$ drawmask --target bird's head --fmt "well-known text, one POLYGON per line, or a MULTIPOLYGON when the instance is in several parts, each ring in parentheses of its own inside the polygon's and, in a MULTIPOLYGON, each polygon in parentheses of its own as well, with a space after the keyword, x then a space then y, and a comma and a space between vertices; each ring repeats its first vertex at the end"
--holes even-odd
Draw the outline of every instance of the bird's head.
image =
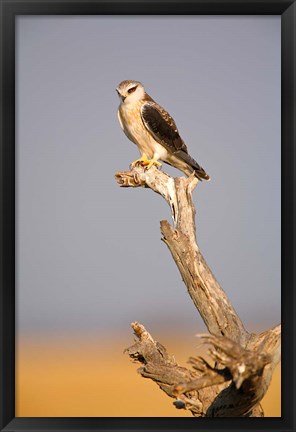
POLYGON ((119 96, 123 103, 127 104, 128 103, 135 102, 142 99, 145 95, 145 91, 143 86, 140 82, 131 80, 125 80, 120 83, 116 89, 117 92, 119 96))

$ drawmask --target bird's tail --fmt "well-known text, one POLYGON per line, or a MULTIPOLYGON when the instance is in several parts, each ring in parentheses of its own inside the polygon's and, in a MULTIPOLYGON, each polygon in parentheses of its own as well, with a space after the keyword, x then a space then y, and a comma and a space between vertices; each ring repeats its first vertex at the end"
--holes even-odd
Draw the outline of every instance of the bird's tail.
POLYGON ((193 171, 194 173, 194 174, 201 182, 201 180, 205 180, 209 181, 210 179, 210 177, 200 165, 187 153, 183 151, 182 150, 179 154, 179 155, 188 166, 192 174, 193 171))

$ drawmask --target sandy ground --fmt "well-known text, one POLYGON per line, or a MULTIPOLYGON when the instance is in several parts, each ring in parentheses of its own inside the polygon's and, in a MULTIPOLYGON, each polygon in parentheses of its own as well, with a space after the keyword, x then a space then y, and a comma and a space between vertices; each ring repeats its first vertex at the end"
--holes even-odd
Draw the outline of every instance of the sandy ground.
MULTIPOLYGON (((113 339, 106 342, 91 340, 61 338, 48 341, 37 339, 24 340, 17 344, 16 387, 16 416, 32 416, 36 417, 51 416, 57 417, 102 416, 112 417, 121 416, 133 417, 138 416, 173 416, 177 417, 191 416, 190 412, 175 409, 172 403, 173 399, 168 398, 154 383, 147 379, 143 379, 136 371, 138 365, 131 362, 126 354, 122 350, 133 343, 129 334, 129 339, 113 339)), ((278 366, 267 394, 262 402, 265 416, 272 417, 281 417, 281 381, 280 366, 278 366)), ((192 340, 177 337, 172 340, 163 336, 161 340, 166 346, 170 353, 175 356, 179 364, 186 365, 187 358, 191 355, 201 354, 200 348, 194 340, 196 345, 192 347, 192 340)))

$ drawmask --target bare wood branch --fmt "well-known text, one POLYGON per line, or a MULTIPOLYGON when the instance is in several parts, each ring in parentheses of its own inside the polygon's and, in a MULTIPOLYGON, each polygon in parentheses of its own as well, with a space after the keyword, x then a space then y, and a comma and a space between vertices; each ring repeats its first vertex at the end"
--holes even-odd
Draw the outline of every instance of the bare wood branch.
POLYGON ((253 333, 247 345, 247 349, 258 352, 268 353, 270 357, 270 361, 268 365, 264 368, 263 375, 263 379, 261 383, 261 386, 265 394, 270 384, 275 367, 277 366, 281 359, 281 325, 278 325, 258 335, 254 334, 253 333))
MULTIPOLYGON (((174 391, 177 384, 181 382, 189 382, 197 377, 196 373, 178 365, 174 358, 168 354, 164 346, 154 340, 141 323, 133 322, 132 327, 137 337, 136 343, 125 350, 134 361, 140 362, 143 366, 137 370, 143 377, 152 379, 169 397, 176 398, 174 391)), ((189 392, 184 392, 177 400, 175 406, 180 409, 188 409, 196 416, 201 416, 203 406, 198 396, 198 392, 194 390, 189 392)))
POLYGON ((174 225, 173 229, 167 221, 161 221, 161 229, 163 240, 168 247, 178 267, 189 294, 202 317, 210 333, 218 335, 224 335, 240 343, 244 346, 249 336, 236 312, 206 263, 200 251, 196 241, 195 212, 191 194, 199 181, 194 177, 185 178, 183 177, 174 179, 153 167, 147 171, 141 165, 128 172, 116 172, 116 179, 121 186, 128 187, 148 187, 163 196, 170 206, 174 225))
POLYGON ((236 343, 227 338, 207 335, 202 336, 203 340, 212 346, 208 352, 214 363, 213 367, 203 357, 192 357, 188 360, 193 369, 184 368, 178 365, 174 358, 168 354, 164 346, 157 342, 153 338, 141 324, 134 322, 132 326, 138 339, 135 344, 126 350, 132 359, 142 364, 138 371, 143 377, 152 379, 169 397, 176 398, 175 407, 181 408, 190 410, 194 416, 209 417, 243 417, 255 416, 262 416, 262 411, 258 405, 267 390, 264 384, 264 369, 269 366, 272 361, 272 356, 266 353, 246 350, 236 343))
POLYGON ((202 357, 191 357, 189 361, 192 370, 179 366, 162 345, 155 341, 140 323, 131 324, 138 339, 134 345, 126 350, 133 360, 142 363, 142 367, 137 371, 144 377, 154 380, 167 395, 177 399, 174 406, 190 410, 194 416, 213 416, 217 417, 233 416, 263 416, 263 411, 259 403, 269 386, 274 369, 280 360, 280 346, 281 330, 279 326, 257 335, 248 333, 225 293, 213 275, 201 253, 196 241, 195 212, 191 194, 199 181, 193 176, 186 178, 182 177, 174 179, 153 167, 147 171, 140 165, 130 171, 116 173, 116 181, 123 187, 142 187, 149 188, 163 196, 170 206, 173 222, 173 227, 166 221, 161 221, 162 240, 166 243, 175 261, 194 304, 200 313, 211 335, 202 338, 212 345, 208 353, 214 362, 213 366, 202 357))

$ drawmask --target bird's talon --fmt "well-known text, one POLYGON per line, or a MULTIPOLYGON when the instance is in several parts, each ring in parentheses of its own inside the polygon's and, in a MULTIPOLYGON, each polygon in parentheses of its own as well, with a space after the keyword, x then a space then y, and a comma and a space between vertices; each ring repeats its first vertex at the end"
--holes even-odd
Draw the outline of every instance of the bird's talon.
POLYGON ((159 162, 157 162, 159 161, 155 159, 151 159, 149 163, 147 165, 146 170, 148 170, 154 165, 158 168, 159 168, 163 165, 159 162))
POLYGON ((149 164, 149 160, 146 154, 143 154, 140 158, 134 161, 130 164, 132 168, 136 167, 136 166, 140 165, 144 166, 149 164))
POLYGON ((140 165, 144 166, 148 166, 150 163, 148 159, 146 160, 144 160, 139 163, 140 165))

